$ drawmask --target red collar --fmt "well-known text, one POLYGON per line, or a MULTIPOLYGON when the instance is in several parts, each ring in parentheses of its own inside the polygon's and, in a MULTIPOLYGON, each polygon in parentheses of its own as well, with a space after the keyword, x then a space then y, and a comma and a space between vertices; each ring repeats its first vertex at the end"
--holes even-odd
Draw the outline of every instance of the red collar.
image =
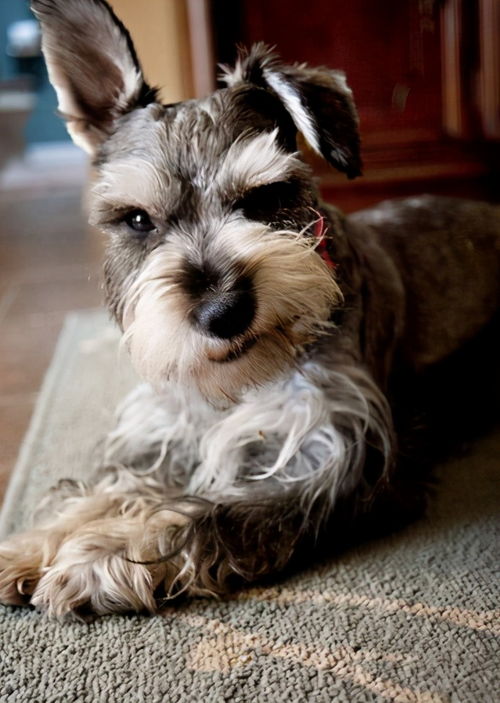
POLYGON ((314 235, 317 240, 316 250, 330 269, 335 270, 336 264, 331 257, 328 250, 326 236, 328 229, 325 225, 325 218, 315 211, 318 217, 314 225, 314 235))

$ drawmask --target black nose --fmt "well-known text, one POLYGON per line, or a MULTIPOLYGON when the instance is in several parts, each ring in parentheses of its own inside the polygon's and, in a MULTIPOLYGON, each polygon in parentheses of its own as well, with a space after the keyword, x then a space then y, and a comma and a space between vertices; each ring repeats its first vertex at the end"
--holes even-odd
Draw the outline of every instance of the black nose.
POLYGON ((252 290, 240 289, 222 293, 215 293, 203 300, 193 312, 194 318, 203 331, 222 339, 229 339, 244 333, 250 325, 255 315, 255 299, 252 290))

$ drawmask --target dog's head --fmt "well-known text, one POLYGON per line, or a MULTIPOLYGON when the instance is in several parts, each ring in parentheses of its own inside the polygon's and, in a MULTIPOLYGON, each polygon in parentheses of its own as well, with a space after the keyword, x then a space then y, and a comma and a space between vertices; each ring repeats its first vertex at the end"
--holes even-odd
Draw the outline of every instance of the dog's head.
POLYGON ((204 99, 163 106, 145 81, 127 31, 103 0, 32 0, 33 8, 43 27, 43 48, 52 81, 72 139, 92 155, 97 172, 90 220, 110 235, 105 281, 110 307, 124 330, 134 364, 142 375, 157 385, 168 379, 197 386, 205 396, 236 398, 246 387, 267 382, 286 369, 304 346, 324 331, 339 296, 333 273, 315 248, 322 221, 310 171, 297 152, 296 137, 299 131, 312 148, 351 178, 359 174, 360 166, 356 111, 342 72, 284 65, 261 44, 240 57, 234 69, 225 69, 225 87, 204 99))

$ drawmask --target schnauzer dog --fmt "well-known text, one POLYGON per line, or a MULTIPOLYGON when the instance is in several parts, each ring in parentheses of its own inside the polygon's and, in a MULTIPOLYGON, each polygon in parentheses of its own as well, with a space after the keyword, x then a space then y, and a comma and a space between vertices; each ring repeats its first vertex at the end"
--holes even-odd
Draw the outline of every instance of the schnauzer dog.
POLYGON ((388 388, 397 364, 419 371, 451 354, 492 319, 498 305, 499 210, 486 204, 426 196, 393 202, 347 217, 320 201, 310 170, 297 150, 297 133, 332 165, 351 178, 360 174, 358 120, 351 93, 341 71, 284 64, 261 44, 241 54, 234 68, 225 68, 223 87, 207 98, 164 105, 144 79, 130 37, 105 0, 32 0, 33 8, 42 25, 44 55, 72 140, 92 155, 96 176, 90 220, 110 236, 105 271, 107 302, 121 329, 134 366, 144 381, 126 400, 107 443, 103 468, 87 482, 63 482, 55 494, 58 508, 35 529, 15 536, 0 545, 0 601, 31 604, 54 615, 89 609, 96 613, 154 610, 178 594, 221 594, 238 584, 278 573, 334 524, 336 541, 350 531, 352 515, 368 511, 376 486, 389 485, 398 452, 388 388))

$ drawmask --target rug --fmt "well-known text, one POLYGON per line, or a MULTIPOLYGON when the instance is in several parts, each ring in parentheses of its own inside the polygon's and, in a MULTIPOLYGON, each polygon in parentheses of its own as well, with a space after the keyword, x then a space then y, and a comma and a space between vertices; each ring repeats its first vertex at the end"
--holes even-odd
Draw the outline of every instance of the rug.
MULTIPOLYGON (((485 437, 464 456, 439 468, 440 483, 427 518, 390 537, 367 543, 275 586, 252 588, 226 600, 196 600, 168 609, 159 616, 107 616, 89 623, 51 620, 30 609, 0 606, 0 702, 5 703, 178 703, 240 703, 396 701, 402 703, 480 703, 499 701, 499 528, 499 434, 485 437)), ((28 523, 31 507, 48 486, 62 476, 83 477, 100 453, 97 441, 113 423, 113 408, 135 380, 119 347, 116 333, 101 312, 73 314, 66 322, 8 492, 1 520, 3 535, 28 523)))

